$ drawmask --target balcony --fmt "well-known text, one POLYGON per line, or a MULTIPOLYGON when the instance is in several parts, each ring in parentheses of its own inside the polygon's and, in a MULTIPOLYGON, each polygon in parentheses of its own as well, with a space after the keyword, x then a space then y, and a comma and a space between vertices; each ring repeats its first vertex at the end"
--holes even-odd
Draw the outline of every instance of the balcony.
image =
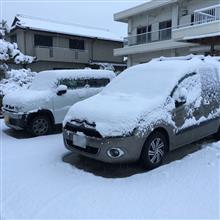
POLYGON ((194 21, 187 24, 180 25, 172 30, 172 36, 174 40, 184 40, 195 39, 201 37, 215 36, 216 32, 219 36, 220 28, 220 4, 213 6, 197 10, 194 11, 194 21))
POLYGON ((88 63, 89 57, 88 51, 86 50, 76 50, 67 48, 55 47, 43 47, 39 46, 41 47, 35 47, 35 56, 36 56, 38 60, 43 61, 65 62, 84 63, 88 63))
POLYGON ((132 46, 137 45, 151 43, 159 41, 168 40, 172 39, 171 38, 171 28, 168 28, 159 30, 156 31, 148 32, 141 34, 131 36, 127 37, 124 38, 124 47, 128 46, 132 46))

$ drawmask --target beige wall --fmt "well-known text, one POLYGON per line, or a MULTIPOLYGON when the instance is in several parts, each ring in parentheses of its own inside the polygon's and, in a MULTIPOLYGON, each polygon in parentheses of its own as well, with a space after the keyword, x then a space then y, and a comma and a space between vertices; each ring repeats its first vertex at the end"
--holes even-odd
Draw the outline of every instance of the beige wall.
MULTIPOLYGON (((69 66, 75 66, 76 63, 80 63, 86 65, 92 60, 95 62, 123 63, 123 56, 116 57, 113 55, 113 51, 115 48, 122 47, 122 42, 109 41, 82 37, 77 37, 58 34, 40 32, 27 30, 17 29, 12 32, 11 35, 16 34, 17 36, 17 42, 20 50, 27 55, 36 56, 39 61, 49 61, 48 66, 56 68, 57 63, 64 63, 63 67, 69 68, 69 66), (53 48, 49 48, 35 47, 34 44, 34 34, 48 35, 53 37, 53 48), (83 51, 69 49, 69 39, 83 39, 85 42, 85 50, 83 51)), ((41 65, 40 67, 35 69, 41 69, 45 67, 45 65, 41 65)), ((37 66, 37 63, 32 66, 37 66)))

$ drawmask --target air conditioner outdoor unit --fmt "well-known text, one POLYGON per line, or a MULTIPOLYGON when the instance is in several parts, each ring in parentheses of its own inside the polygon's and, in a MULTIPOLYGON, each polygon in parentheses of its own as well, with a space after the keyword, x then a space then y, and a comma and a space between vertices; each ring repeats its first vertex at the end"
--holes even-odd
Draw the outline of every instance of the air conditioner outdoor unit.
POLYGON ((188 10, 186 9, 182 9, 181 11, 181 15, 184 16, 188 15, 188 10))

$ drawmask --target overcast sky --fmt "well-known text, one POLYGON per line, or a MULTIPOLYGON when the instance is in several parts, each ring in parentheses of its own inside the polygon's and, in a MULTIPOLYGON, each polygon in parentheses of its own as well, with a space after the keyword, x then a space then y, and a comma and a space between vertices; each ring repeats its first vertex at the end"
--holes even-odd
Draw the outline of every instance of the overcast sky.
POLYGON ((127 25, 122 23, 113 21, 113 14, 117 12, 121 11, 140 4, 146 2, 145 0, 80 0, 58 0, 6 0, 0 0, 1 10, 1 18, 7 20, 10 25, 13 19, 16 14, 22 14, 40 17, 43 18, 61 21, 65 21, 69 22, 82 24, 106 28, 120 36, 125 36, 127 31, 127 25))

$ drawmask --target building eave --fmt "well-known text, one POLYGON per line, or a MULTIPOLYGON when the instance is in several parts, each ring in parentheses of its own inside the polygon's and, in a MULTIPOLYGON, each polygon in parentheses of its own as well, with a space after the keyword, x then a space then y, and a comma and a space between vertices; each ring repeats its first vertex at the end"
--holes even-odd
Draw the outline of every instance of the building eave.
POLYGON ((104 41, 120 43, 123 43, 123 40, 117 40, 101 38, 86 36, 85 35, 73 34, 75 35, 71 34, 65 33, 57 31, 57 32, 50 31, 42 29, 27 27, 17 25, 12 27, 11 26, 10 32, 12 33, 17 30, 21 29, 22 30, 27 30, 40 32, 42 33, 53 34, 65 36, 72 37, 77 37, 87 39, 95 39, 104 41))
POLYGON ((185 47, 196 46, 199 44, 191 43, 182 42, 178 42, 171 40, 167 40, 165 41, 160 41, 146 44, 142 44, 138 45, 125 47, 121 48, 114 49, 114 56, 124 56, 137 54, 146 53, 157 51, 173 49, 185 47))
POLYGON ((166 5, 178 2, 178 0, 159 0, 155 1, 151 0, 153 1, 147 2, 142 4, 131 8, 114 14, 114 20, 117 21, 126 23, 128 22, 128 18, 145 12, 164 6, 166 6, 166 5))

